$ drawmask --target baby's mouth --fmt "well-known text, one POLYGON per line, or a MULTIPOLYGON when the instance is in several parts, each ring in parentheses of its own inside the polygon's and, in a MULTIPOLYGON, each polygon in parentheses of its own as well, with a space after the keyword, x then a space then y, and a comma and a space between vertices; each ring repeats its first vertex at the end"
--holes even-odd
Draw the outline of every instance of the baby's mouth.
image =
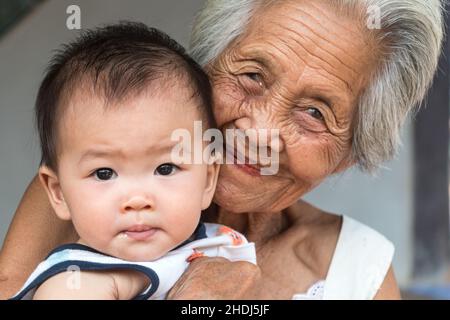
POLYGON ((146 225, 135 225, 121 232, 121 234, 122 234, 129 238, 139 241, 143 241, 148 239, 154 235, 158 230, 158 228, 154 228, 146 225))

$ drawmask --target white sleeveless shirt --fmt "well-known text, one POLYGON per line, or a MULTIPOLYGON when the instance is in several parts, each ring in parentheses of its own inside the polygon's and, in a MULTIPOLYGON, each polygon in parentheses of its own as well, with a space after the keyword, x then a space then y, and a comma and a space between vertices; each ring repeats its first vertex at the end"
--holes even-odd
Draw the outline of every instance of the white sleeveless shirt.
POLYGON ((347 216, 343 216, 342 226, 333 257, 325 280, 320 281, 315 284, 305 293, 294 295, 292 299, 296 300, 315 299, 323 299, 327 300, 342 299, 362 300, 373 299, 381 286, 392 262, 394 251, 394 245, 382 235, 371 228, 347 216))

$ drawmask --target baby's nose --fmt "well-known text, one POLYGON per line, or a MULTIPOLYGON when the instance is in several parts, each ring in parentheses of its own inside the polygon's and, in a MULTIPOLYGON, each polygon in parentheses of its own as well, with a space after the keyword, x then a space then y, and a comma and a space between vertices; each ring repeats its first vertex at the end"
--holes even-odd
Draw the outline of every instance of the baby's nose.
POLYGON ((142 196, 136 196, 131 198, 123 204, 122 208, 122 212, 125 213, 133 211, 153 210, 153 205, 150 200, 149 200, 142 196))

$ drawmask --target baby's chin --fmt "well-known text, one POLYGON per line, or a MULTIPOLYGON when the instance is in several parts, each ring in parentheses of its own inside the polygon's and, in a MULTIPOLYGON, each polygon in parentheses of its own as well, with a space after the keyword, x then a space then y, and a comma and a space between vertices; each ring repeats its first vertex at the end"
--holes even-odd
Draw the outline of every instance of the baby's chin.
POLYGON ((107 247, 97 246, 94 244, 89 245, 89 242, 84 241, 80 239, 78 243, 88 246, 101 253, 107 255, 123 260, 127 261, 138 262, 147 262, 156 260, 167 254, 170 250, 161 250, 157 245, 153 244, 144 243, 138 244, 133 244, 125 246, 123 245, 111 245, 107 247))
POLYGON ((154 261, 164 256, 167 252, 157 252, 153 253, 145 252, 128 252, 130 253, 123 254, 119 256, 117 256, 117 258, 128 261, 137 262, 145 262, 154 261))
POLYGON ((112 251, 108 254, 122 260, 137 262, 147 262, 156 260, 162 257, 167 254, 168 250, 161 250, 151 245, 146 246, 141 244, 138 248, 134 247, 126 248, 120 248, 120 250, 110 250, 112 251))

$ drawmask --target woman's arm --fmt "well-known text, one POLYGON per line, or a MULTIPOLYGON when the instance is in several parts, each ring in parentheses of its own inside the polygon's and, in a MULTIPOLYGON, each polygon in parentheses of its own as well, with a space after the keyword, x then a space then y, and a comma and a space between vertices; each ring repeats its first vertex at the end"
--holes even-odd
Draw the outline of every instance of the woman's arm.
POLYGON ((262 290, 260 289, 261 279, 261 271, 259 267, 249 262, 239 261, 235 262, 231 262, 224 258, 220 257, 209 258, 209 257, 196 258, 192 263, 187 270, 176 283, 169 293, 167 299, 172 300, 224 300, 247 299, 261 299, 262 290))
POLYGON ((378 292, 374 298, 374 300, 397 300, 401 299, 401 296, 399 288, 397 284, 397 283, 392 266, 389 269, 387 274, 378 292))
POLYGON ((52 209, 48 201, 46 193, 41 185, 37 176, 36 176, 28 187, 19 205, 9 229, 0 252, 0 299, 5 299, 10 297, 17 292, 40 261, 42 261, 52 248, 63 243, 76 241, 77 237, 76 233, 71 223, 57 218, 52 209))

